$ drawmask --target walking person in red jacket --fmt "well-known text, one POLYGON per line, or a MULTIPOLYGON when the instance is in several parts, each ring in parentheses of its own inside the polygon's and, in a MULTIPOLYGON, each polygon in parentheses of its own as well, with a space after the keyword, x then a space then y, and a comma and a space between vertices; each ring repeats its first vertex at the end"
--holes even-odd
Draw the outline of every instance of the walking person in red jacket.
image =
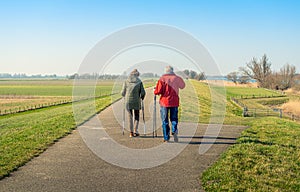
POLYGON ((156 95, 160 95, 160 110, 162 122, 162 126, 164 139, 164 142, 168 142, 170 138, 169 113, 170 115, 170 119, 172 130, 172 134, 174 138, 174 142, 178 142, 178 128, 177 130, 178 122, 178 118, 179 96, 179 89, 181 89, 185 88, 185 83, 183 79, 175 74, 173 70, 173 67, 169 66, 168 65, 165 69, 165 74, 161 76, 157 83, 154 93, 156 95))

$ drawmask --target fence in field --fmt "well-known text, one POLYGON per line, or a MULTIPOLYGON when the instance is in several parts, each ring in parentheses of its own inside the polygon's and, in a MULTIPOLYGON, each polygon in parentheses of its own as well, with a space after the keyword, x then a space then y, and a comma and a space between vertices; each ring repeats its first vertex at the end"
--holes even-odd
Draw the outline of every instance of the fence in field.
POLYGON ((246 117, 259 117, 272 116, 276 116, 282 118, 282 109, 275 108, 273 109, 264 109, 254 108, 250 108, 244 107, 243 110, 243 116, 246 117))
POLYGON ((239 100, 239 99, 232 97, 231 96, 231 101, 232 101, 238 105, 243 108, 247 108, 248 107, 239 100))
MULTIPOLYGON (((300 117, 295 115, 291 113, 283 113, 282 109, 276 108, 270 109, 254 108, 250 108, 247 106, 242 102, 239 99, 235 98, 232 97, 231 100, 238 105, 243 108, 242 116, 245 117, 259 117, 274 116, 282 118, 283 116, 289 118, 293 120, 300 121, 300 117)), ((266 97, 260 97, 262 98, 266 98, 266 97)), ((279 97, 277 96, 276 96, 274 97, 279 97)), ((244 99, 246 98, 244 97, 243 97, 244 99)))
POLYGON ((300 116, 295 115, 291 113, 286 113, 286 116, 293 120, 298 121, 300 121, 300 116))
POLYGON ((33 99, 38 98, 37 96, 27 95, 22 95, 11 94, 7 95, 0 95, 0 99, 33 99))
POLYGON ((46 103, 37 104, 26 106, 21 106, 13 108, 1 110, 0 108, 0 115, 5 115, 17 113, 33 110, 38 109, 54 106, 71 103, 73 101, 62 100, 60 101, 58 101, 46 103))
POLYGON ((254 95, 233 95, 235 96, 231 98, 240 99, 253 99, 268 98, 275 98, 280 97, 284 97, 287 96, 283 94, 279 95, 278 94, 276 95, 271 94, 273 95, 264 95, 258 94, 260 95, 256 95, 252 94, 254 95))
MULTIPOLYGON (((69 104, 74 102, 78 102, 91 99, 96 99, 114 95, 118 93, 111 93, 109 94, 105 94, 93 97, 87 97, 81 98, 74 100, 61 100, 53 102, 43 103, 31 105, 25 106, 21 106, 13 108, 7 109, 1 109, 0 107, 0 116, 5 115, 13 114, 23 112, 39 109, 56 106, 60 105, 69 104)), ((23 96, 22 98, 33 99, 37 97, 31 96, 23 96)), ((6 99, 10 97, 8 96, 4 96, 0 98, 2 98, 6 99)))

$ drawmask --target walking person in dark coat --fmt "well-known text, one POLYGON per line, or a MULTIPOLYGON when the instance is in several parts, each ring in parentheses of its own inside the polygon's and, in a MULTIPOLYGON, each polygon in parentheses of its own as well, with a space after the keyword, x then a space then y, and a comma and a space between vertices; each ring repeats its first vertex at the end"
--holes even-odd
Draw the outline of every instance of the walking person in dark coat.
POLYGON ((145 91, 142 81, 139 78, 139 73, 137 69, 134 69, 130 74, 130 75, 123 85, 122 91, 121 93, 124 98, 125 96, 125 106, 128 113, 128 117, 130 132, 130 137, 134 137, 139 136, 138 129, 141 105, 141 99, 143 100, 146 94, 145 91))

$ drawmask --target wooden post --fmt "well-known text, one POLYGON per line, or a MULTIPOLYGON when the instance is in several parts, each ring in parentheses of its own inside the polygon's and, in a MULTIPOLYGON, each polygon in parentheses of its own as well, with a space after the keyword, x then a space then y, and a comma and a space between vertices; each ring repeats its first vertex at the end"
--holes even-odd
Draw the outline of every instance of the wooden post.
POLYGON ((244 107, 243 110, 243 117, 247 117, 248 115, 248 111, 247 107, 244 107))
POLYGON ((282 118, 282 109, 280 109, 279 112, 279 117, 282 118))

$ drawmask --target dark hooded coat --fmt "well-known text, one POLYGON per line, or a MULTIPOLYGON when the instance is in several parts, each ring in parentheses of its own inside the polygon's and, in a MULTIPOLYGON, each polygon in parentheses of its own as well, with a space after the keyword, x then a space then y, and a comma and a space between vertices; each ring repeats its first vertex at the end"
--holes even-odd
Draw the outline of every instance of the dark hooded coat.
POLYGON ((141 109, 141 99, 144 99, 146 93, 142 82, 136 75, 130 75, 126 81, 124 82, 121 94, 122 94, 123 97, 125 97, 125 101, 126 109, 130 109, 139 110, 141 109))

